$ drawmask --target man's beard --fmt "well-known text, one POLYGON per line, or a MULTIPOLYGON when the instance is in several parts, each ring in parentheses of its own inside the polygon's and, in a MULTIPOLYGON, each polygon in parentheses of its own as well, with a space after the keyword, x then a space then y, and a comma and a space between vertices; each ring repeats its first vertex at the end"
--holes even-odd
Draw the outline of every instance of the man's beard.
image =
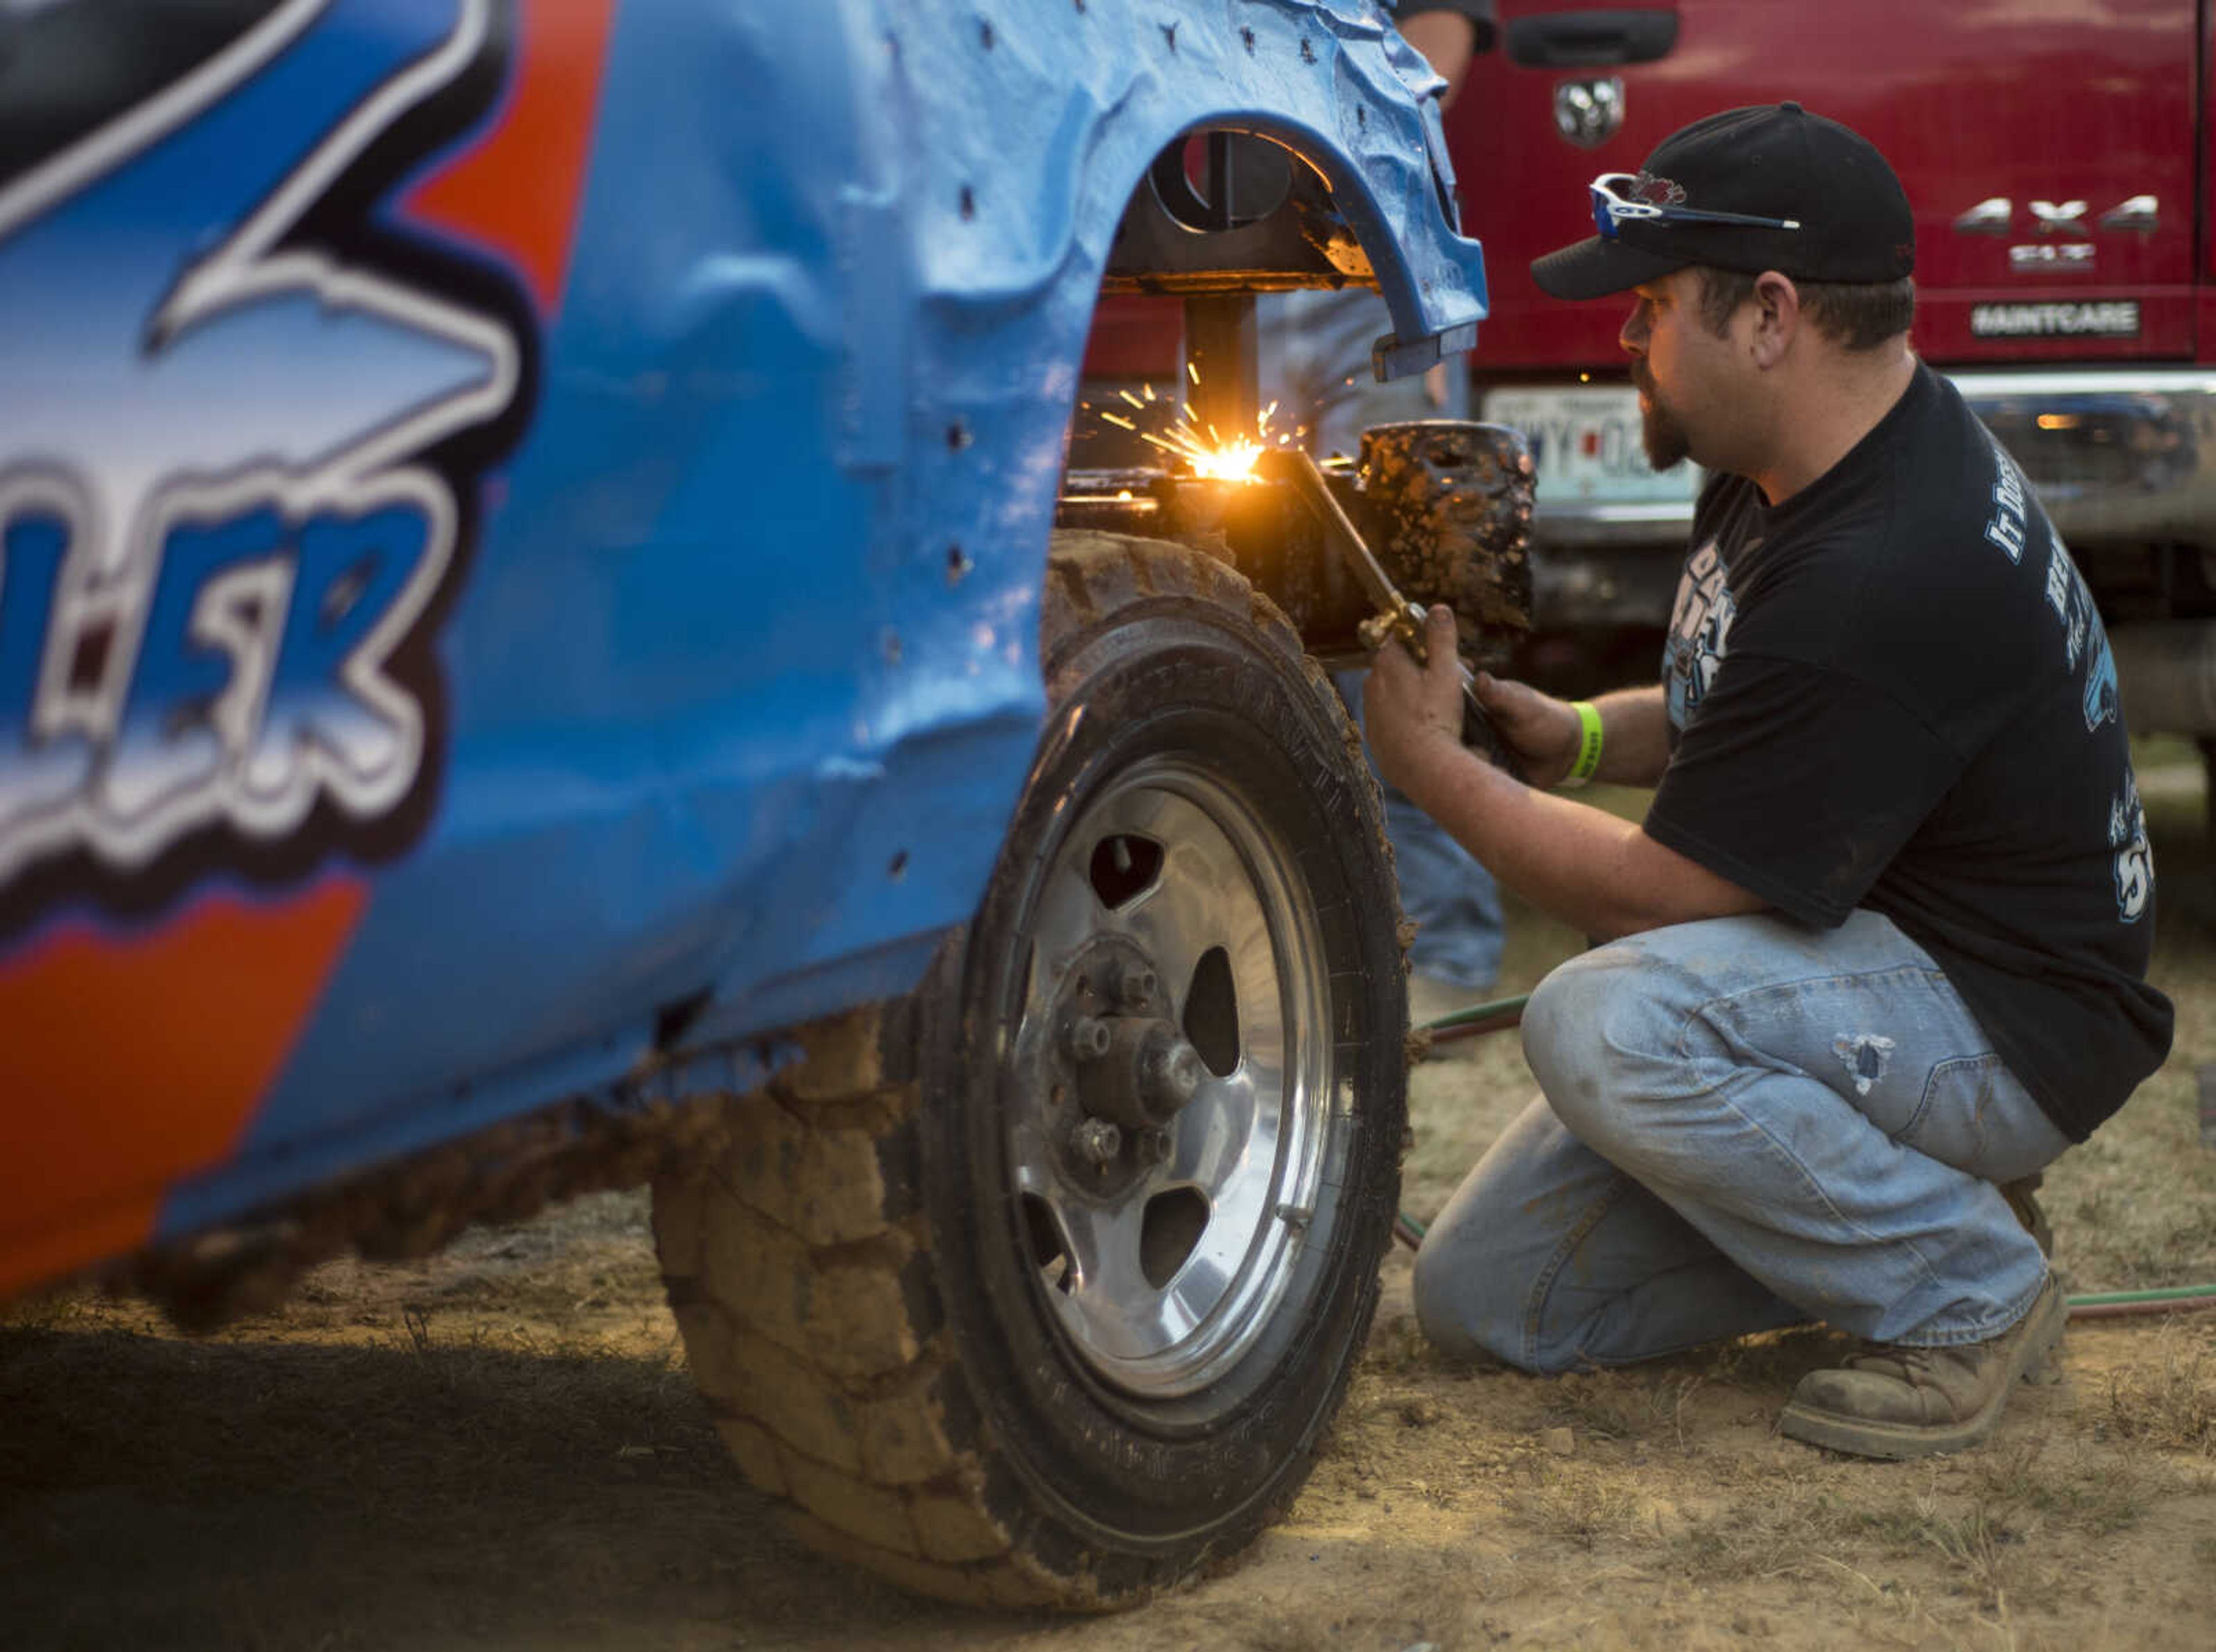
POLYGON ((1690 439, 1683 425, 1665 406, 1643 361, 1634 365, 1633 378, 1641 393, 1642 446, 1650 466, 1658 472, 1669 470, 1690 456, 1690 439))

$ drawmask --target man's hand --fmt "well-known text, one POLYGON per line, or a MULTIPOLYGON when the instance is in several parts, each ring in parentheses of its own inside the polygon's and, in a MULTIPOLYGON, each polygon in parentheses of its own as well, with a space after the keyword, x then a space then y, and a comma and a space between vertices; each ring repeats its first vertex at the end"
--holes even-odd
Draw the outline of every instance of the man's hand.
POLYGON ((1442 770, 1450 770, 1465 756, 1461 737, 1463 708, 1454 616, 1443 606, 1435 606, 1427 613, 1425 643, 1429 665, 1421 668, 1397 639, 1388 640, 1376 655, 1363 691, 1366 738, 1381 775, 1428 812, 1426 801, 1442 770))
POLYGON ((1529 784, 1543 789, 1559 783, 1568 773, 1579 751, 1584 728, 1571 703, 1548 696, 1520 682, 1497 679, 1480 672, 1474 679, 1477 698, 1503 742, 1517 753, 1529 784))
MULTIPOLYGON (((1638 823, 1540 789, 1560 779, 1573 759, 1582 731, 1574 709, 1520 684, 1481 680, 1478 695, 1503 738, 1523 757, 1534 783, 1519 785, 1461 744, 1462 704, 1453 617, 1441 607, 1426 616, 1427 666, 1420 668, 1397 642, 1381 648, 1363 690, 1368 738, 1377 768, 1508 887, 1589 936, 1608 938, 1667 924, 1764 909, 1766 900, 1649 837, 1638 823)), ((1631 784, 1653 784, 1668 760, 1663 691, 1658 687, 1616 691, 1598 702, 1607 734, 1600 778, 1631 784)))
MULTIPOLYGON (((1455 619, 1444 606, 1433 606, 1425 617, 1428 669, 1419 669, 1397 641, 1380 650, 1363 697, 1367 732, 1381 773, 1421 805, 1423 780, 1440 765, 1435 744, 1442 734, 1453 749, 1460 749, 1462 711, 1455 619)), ((1478 700, 1504 741, 1519 758, 1530 783, 1541 789, 1554 785, 1567 773, 1578 753, 1583 731, 1577 714, 1569 703, 1542 694, 1525 685, 1479 673, 1474 680, 1478 700)))

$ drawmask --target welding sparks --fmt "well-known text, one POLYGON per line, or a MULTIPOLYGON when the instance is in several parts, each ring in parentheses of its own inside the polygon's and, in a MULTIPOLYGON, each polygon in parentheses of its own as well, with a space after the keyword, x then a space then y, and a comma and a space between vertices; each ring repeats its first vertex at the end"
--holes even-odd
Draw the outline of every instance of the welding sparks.
POLYGON ((1255 481, 1254 466, 1263 449, 1260 444, 1241 439, 1228 445, 1198 454, 1193 457, 1195 475, 1209 479, 1251 482, 1255 481))
MULTIPOLYGON (((1274 400, 1257 413, 1254 435, 1226 441, 1211 422, 1197 422, 1182 412, 1158 430, 1143 429, 1122 415, 1099 408, 1098 417, 1132 433, 1178 463, 1179 466, 1199 479, 1233 482, 1254 482, 1256 462, 1271 447, 1293 445, 1296 435, 1271 426, 1281 402, 1274 400)), ((1159 401, 1154 385, 1144 384, 1139 396, 1121 389, 1117 393, 1123 401, 1142 412, 1159 401)), ((1196 385, 1199 383, 1198 367, 1188 361, 1188 373, 1196 385)), ((1164 406, 1175 406, 1163 397, 1164 406)))
MULTIPOLYGON (((1225 443, 1210 426, 1205 436, 1186 419, 1181 417, 1173 421, 1161 436, 1140 431, 1141 438, 1182 463, 1197 477, 1214 480, 1249 482, 1256 480, 1253 468, 1271 436, 1265 423, 1261 429, 1262 440, 1240 439, 1225 443)), ((1287 439, 1280 433, 1275 438, 1281 442, 1287 439)))

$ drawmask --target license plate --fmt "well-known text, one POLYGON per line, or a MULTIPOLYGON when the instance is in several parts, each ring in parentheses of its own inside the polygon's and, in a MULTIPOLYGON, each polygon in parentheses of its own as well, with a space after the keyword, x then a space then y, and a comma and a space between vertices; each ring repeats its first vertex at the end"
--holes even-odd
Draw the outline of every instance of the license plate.
POLYGON ((1642 448, 1637 390, 1630 386, 1582 386, 1556 389, 1515 387, 1493 390, 1484 396, 1483 418, 1522 431, 1531 442, 1536 469, 1536 499, 1542 505, 1557 507, 1601 505, 1691 503, 1702 480, 1699 469, 1688 461, 1659 474, 1647 464, 1642 448))

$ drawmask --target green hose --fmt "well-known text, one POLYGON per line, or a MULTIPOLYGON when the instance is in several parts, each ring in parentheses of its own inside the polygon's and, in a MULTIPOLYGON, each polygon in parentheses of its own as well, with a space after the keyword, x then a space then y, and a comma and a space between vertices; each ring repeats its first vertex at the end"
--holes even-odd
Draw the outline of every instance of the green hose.
MULTIPOLYGON (((1477 1004, 1450 1014, 1425 1023, 1415 1030, 1436 1034, 1465 1027, 1472 1027, 1513 1014, 1518 1020, 1530 998, 1526 994, 1477 1004)), ((1509 1021, 1505 1025, 1516 1024, 1509 1021)))
MULTIPOLYGON (((2216 1307, 2216 1282, 2179 1287, 2077 1294, 2065 1299, 2071 1317, 2106 1317, 2216 1307)), ((1397 1214, 1393 1236, 1413 1250, 1419 1249, 1428 1230, 1425 1225, 1403 1212, 1397 1214)))
MULTIPOLYGON (((2163 1311, 2172 1305, 2216 1307, 2216 1282, 2189 1287, 2078 1294, 2065 1299, 2071 1317, 2114 1317, 2163 1311)), ((1529 994, 1483 1003, 1430 1021, 1416 1029, 1431 1035, 1433 1044, 1508 1029, 1519 1023, 1529 994)), ((1414 1250, 1428 1232, 1425 1225, 1400 1211, 1394 1224, 1394 1237, 1414 1250)))
POLYGON ((2216 1283, 2183 1287, 2127 1291, 2082 1294, 2067 1299, 2072 1305, 2084 1305, 2159 1302, 2182 1299, 2202 1294, 2216 1293, 2216 1283))

